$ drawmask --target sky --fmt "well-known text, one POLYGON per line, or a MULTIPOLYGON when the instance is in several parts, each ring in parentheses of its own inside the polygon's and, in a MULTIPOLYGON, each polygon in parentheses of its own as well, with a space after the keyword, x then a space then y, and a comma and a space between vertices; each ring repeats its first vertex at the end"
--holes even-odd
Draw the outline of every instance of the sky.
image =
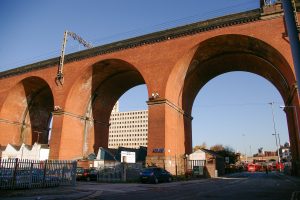
MULTIPOLYGON (((112 0, 108 1, 98 0, 31 0, 0 0, 0 71, 3 71, 59 56, 64 32, 68 30, 76 33, 94 46, 98 46, 121 40, 178 26, 229 14, 250 10, 259 7, 259 0, 212 0, 208 1, 198 0, 153 0, 149 1, 143 0, 112 0)), ((276 132, 280 134, 281 143, 288 141, 288 133, 285 114, 279 106, 283 104, 282 98, 274 86, 263 78, 253 74, 240 72, 234 72, 222 75, 210 81, 199 93, 193 107, 193 145, 205 143, 209 146, 216 144, 221 144, 229 146, 238 151, 249 153, 256 153, 258 148, 263 147, 264 150, 275 150, 275 142, 271 106, 267 103, 274 102, 274 112, 276 132)), ((136 86, 123 95, 120 100, 120 111, 146 109, 147 91, 145 86, 136 86)), ((69 38, 66 50, 66 54, 85 49, 69 38)))

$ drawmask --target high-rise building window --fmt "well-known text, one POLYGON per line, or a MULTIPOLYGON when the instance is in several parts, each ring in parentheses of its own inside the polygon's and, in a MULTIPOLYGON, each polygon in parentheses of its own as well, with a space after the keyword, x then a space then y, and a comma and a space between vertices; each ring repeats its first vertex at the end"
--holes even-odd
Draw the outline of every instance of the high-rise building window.
POLYGON ((109 137, 108 142, 110 147, 116 147, 121 146, 133 148, 137 148, 141 145, 145 146, 146 143, 142 142, 131 142, 134 141, 147 141, 147 129, 144 128, 148 127, 148 112, 147 110, 141 111, 119 112, 119 105, 115 106, 114 106, 114 110, 113 110, 111 115, 110 122, 111 126, 109 128, 109 137), (123 141, 123 143, 119 143, 112 138, 119 138, 118 142, 119 141, 123 141), (116 106, 117 108, 116 110, 115 108, 116 106), (115 126, 118 125, 120 126, 115 126))

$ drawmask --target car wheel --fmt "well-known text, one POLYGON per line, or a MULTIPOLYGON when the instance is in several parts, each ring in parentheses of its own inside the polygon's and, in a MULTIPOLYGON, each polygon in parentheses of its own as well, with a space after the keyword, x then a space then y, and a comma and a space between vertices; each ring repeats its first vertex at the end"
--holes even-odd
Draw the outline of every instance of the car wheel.
POLYGON ((172 182, 172 177, 168 177, 168 182, 172 182))
POLYGON ((154 178, 154 183, 157 184, 159 182, 157 178, 155 176, 154 178))
POLYGON ((90 177, 88 177, 87 176, 86 181, 90 181, 90 177))

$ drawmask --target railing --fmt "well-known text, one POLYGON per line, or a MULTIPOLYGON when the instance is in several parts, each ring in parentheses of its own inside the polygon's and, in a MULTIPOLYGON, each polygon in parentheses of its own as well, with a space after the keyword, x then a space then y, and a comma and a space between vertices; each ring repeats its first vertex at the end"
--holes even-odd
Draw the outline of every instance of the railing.
POLYGON ((114 167, 115 168, 103 168, 99 169, 97 179, 98 182, 121 182, 123 179, 123 171, 120 167, 119 169, 114 167))
POLYGON ((206 161, 204 160, 188 160, 187 168, 189 169, 193 169, 194 166, 199 166, 204 167, 206 165, 206 161))
POLYGON ((98 169, 97 181, 100 182, 120 182, 135 181, 139 179, 139 174, 143 167, 142 164, 130 164, 128 163, 126 164, 123 163, 112 167, 108 167, 98 168, 97 171, 98 169))
POLYGON ((19 159, 0 159, 0 189, 17 189, 32 188, 51 187, 61 185, 76 185, 76 170, 77 162, 75 161, 48 160, 44 161, 31 160, 19 159))
POLYGON ((204 160, 188 160, 187 163, 187 167, 186 171, 187 175, 194 176, 204 175, 204 169, 206 165, 206 161, 204 160))

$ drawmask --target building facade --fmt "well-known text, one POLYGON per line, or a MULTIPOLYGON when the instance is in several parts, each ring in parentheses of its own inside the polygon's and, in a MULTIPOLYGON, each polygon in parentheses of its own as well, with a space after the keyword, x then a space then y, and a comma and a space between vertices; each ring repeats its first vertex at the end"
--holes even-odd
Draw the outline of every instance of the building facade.
POLYGON ((138 148, 141 146, 147 147, 148 143, 148 110, 133 111, 125 112, 119 112, 119 106, 118 101, 112 111, 110 118, 109 136, 108 145, 109 148, 127 147, 130 148, 138 148))
POLYGON ((190 154, 187 158, 187 171, 193 171, 193 174, 208 177, 217 177, 220 175, 224 175, 225 171, 225 164, 224 157, 223 157, 219 155, 214 151, 206 149, 200 149, 190 154))
POLYGON ((1 154, 2 159, 13 159, 17 158, 21 159, 38 160, 47 160, 49 157, 49 151, 50 153, 49 145, 47 144, 42 144, 34 143, 34 145, 27 145, 23 143, 21 146, 19 146, 8 144, 1 154))

